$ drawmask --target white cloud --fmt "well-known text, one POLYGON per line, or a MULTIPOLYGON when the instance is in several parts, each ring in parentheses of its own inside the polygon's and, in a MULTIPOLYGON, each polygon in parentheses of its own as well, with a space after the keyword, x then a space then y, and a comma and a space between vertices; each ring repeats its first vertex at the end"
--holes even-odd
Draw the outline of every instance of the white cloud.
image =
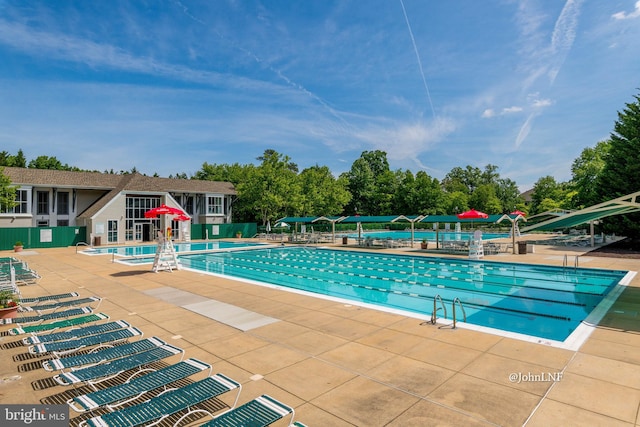
POLYGON ((390 160, 403 160, 408 159, 415 160, 419 154, 423 153, 432 149, 448 135, 455 130, 455 124, 452 119, 439 118, 428 124, 422 122, 410 124, 406 123, 400 123, 388 128, 381 129, 377 126, 366 130, 356 136, 360 139, 370 144, 376 149, 386 151, 390 160))
POLYGON ((549 99, 536 99, 535 101, 534 99, 532 106, 535 108, 542 108, 547 107, 552 105, 554 103, 549 99))
POLYGON ((122 49, 111 44, 101 43, 57 33, 38 31, 20 24, 13 23, 0 19, 0 43, 11 47, 31 56, 67 61, 84 64, 92 68, 105 68, 149 75, 166 77, 185 82, 204 84, 211 86, 228 85, 238 88, 254 88, 262 90, 266 89, 269 84, 216 72, 193 69, 183 66, 164 63, 157 61, 150 57, 137 57, 122 49))
POLYGON ((509 107, 503 108, 502 113, 503 114, 510 114, 520 112, 524 111, 523 110, 523 108, 518 106, 511 106, 513 107, 509 107))
MULTIPOLYGON (((509 107, 506 107, 501 110, 499 114, 501 116, 513 114, 518 113, 523 111, 523 108, 518 106, 513 106, 509 107)), ((481 117, 484 118, 492 118, 498 115, 494 109, 489 108, 484 110, 481 117)))
POLYGON ((625 11, 618 12, 612 15, 612 18, 619 20, 632 19, 640 17, 640 1, 635 2, 635 9, 633 12, 629 13, 623 12, 625 11))
POLYGON ((495 116, 495 111, 492 109, 485 109, 482 114, 482 118, 490 118, 495 116))

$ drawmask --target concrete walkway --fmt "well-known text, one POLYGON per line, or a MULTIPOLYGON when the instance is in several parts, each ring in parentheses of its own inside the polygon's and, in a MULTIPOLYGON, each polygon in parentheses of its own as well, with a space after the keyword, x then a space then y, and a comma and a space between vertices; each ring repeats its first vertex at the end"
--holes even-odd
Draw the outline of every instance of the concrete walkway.
MULTIPOLYGON (((426 324, 422 320, 188 271, 152 273, 149 266, 128 266, 111 262, 111 256, 87 256, 75 253, 75 248, 33 250, 18 255, 42 276, 38 285, 21 288, 24 296, 76 291, 82 296, 99 296, 105 298, 98 310, 110 315, 112 320, 123 319, 144 331, 146 337, 156 336, 186 351, 185 357, 194 357, 214 365, 214 372, 221 372, 243 384, 239 404, 265 392, 295 408, 297 419, 310 426, 458 426, 462 425, 537 426, 640 426, 640 279, 636 277, 577 352, 460 328, 454 330, 426 324)), ((49 384, 47 372, 38 367, 41 359, 30 358, 15 337, 0 335, 0 404, 58 402, 80 392, 49 384)), ((548 247, 537 245, 533 254, 519 255, 504 254, 487 257, 492 260, 561 265, 565 253, 580 256, 580 266, 639 271, 640 260, 583 256, 585 248, 548 247)), ((219 408, 233 403, 232 397, 218 399, 219 408)), ((82 418, 70 411, 73 426, 82 418)), ((15 256, 10 251, 0 256, 15 256)), ((0 332, 10 328, 0 325, 0 332)))

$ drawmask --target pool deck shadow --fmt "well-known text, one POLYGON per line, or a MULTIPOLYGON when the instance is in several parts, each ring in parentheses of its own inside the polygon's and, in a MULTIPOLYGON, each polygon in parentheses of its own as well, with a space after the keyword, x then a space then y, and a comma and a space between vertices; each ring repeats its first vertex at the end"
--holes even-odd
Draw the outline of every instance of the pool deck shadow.
MULTIPOLYGON (((156 336, 185 350, 185 357, 194 357, 213 365, 214 372, 221 372, 243 384, 239 405, 264 392, 296 408, 296 419, 310 426, 428 426, 432 425, 513 426, 587 425, 640 426, 640 279, 634 278, 579 350, 571 351, 462 328, 442 328, 414 318, 185 270, 155 273, 112 261, 110 256, 87 256, 76 254, 74 248, 37 249, 24 260, 43 277, 38 284, 20 288, 24 296, 74 291, 83 296, 97 295, 104 298, 99 310, 110 315, 112 320, 123 319, 145 332, 145 337, 156 336), (274 320, 243 329, 234 326, 232 322, 211 318, 225 313, 229 318, 274 320), (186 308, 212 301, 221 305, 203 314, 186 308)), ((33 388, 52 376, 36 366, 44 357, 30 358, 25 347, 15 344, 18 338, 0 334, 0 404, 22 404, 46 402, 56 395, 74 391, 58 386, 33 388)), ((489 260, 562 265, 562 250, 536 245, 536 253, 523 255, 502 254, 484 257, 489 260)), ((639 271, 640 260, 594 257, 580 265, 586 267, 639 271)), ((416 248, 403 248, 389 252, 429 256, 416 248)), ((77 414, 70 412, 72 426, 77 424, 77 414)), ((233 403, 223 396, 220 405, 233 403)), ((587 254, 571 250, 568 256, 587 254)), ((335 249, 356 249, 335 244, 335 249)), ((22 256, 8 251, 2 256, 22 256)), ((10 328, 0 325, 0 333, 10 328)))

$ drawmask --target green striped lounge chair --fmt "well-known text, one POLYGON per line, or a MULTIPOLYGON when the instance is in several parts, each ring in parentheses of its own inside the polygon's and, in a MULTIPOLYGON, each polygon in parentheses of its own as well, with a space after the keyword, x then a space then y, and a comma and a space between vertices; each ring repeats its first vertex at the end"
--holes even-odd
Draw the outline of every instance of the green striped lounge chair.
POLYGON ((150 370, 146 365, 177 355, 184 355, 184 350, 168 344, 142 352, 96 365, 58 374, 52 378, 57 384, 65 386, 81 384, 85 384, 91 386, 95 391, 97 385, 104 381, 114 378, 127 371, 134 370, 143 371, 150 370))
POLYGON ((239 383, 221 374, 217 374, 176 389, 171 389, 143 403, 112 412, 90 418, 81 422, 79 427, 129 427, 142 425, 147 426, 157 425, 173 414, 190 408, 195 405, 216 397, 233 390, 238 389, 237 402, 241 388, 239 383))
POLYGON ((76 326, 83 324, 109 319, 109 316, 103 313, 97 313, 95 314, 90 314, 52 322, 48 323, 43 323, 36 325, 21 326, 13 328, 8 331, 10 335, 20 335, 30 333, 36 333, 49 331, 76 326))
POLYGON ((24 345, 35 345, 43 343, 75 339, 117 330, 132 327, 129 323, 123 320, 119 320, 96 325, 72 328, 65 331, 46 334, 34 334, 31 336, 23 338, 22 341, 24 345))
POLYGON ((35 297, 28 297, 20 298, 20 303, 24 305, 27 304, 31 305, 32 304, 38 304, 42 302, 55 301, 59 301, 65 299, 74 298, 80 295, 75 292, 70 292, 66 293, 47 295, 43 295, 35 297))
POLYGON ((149 392, 163 387, 166 389, 169 385, 177 381, 208 370, 207 376, 211 375, 212 366, 196 359, 191 358, 141 376, 136 372, 124 383, 71 398, 67 402, 71 409, 79 413, 93 410, 104 406, 112 412, 149 392))
POLYGON ((127 357, 139 353, 154 349, 168 344, 157 337, 152 337, 117 346, 110 344, 106 344, 93 348, 89 353, 55 358, 41 362, 43 367, 47 372, 62 371, 72 369, 78 369, 82 367, 89 367, 109 362, 109 361, 127 357))
POLYGON ((120 329, 95 335, 85 337, 70 339, 63 341, 48 342, 40 344, 33 345, 28 348, 30 354, 39 355, 46 353, 53 353, 56 357, 62 355, 76 352, 84 348, 109 343, 115 343, 129 340, 130 338, 143 335, 143 332, 134 327, 129 327, 125 329, 120 329))
POLYGON ((93 312, 92 307, 83 307, 81 308, 73 308, 68 310, 55 312, 33 316, 29 316, 5 319, 0 319, 0 324, 17 324, 19 325, 42 322, 50 320, 66 318, 88 314, 93 312))
POLYGON ((53 302, 47 304, 43 304, 35 306, 21 306, 21 311, 32 312, 36 312, 40 314, 43 312, 48 311, 57 310, 70 307, 75 307, 83 305, 90 306, 97 302, 97 305, 95 305, 94 309, 98 308, 103 298, 93 296, 89 297, 69 300, 53 302))
POLYGON ((268 426, 279 420, 284 418, 290 415, 290 420, 288 425, 292 425, 294 414, 294 409, 265 394, 264 394, 236 408, 227 411, 217 416, 212 420, 206 423, 202 424, 202 427, 212 427, 245 426, 257 427, 268 426))

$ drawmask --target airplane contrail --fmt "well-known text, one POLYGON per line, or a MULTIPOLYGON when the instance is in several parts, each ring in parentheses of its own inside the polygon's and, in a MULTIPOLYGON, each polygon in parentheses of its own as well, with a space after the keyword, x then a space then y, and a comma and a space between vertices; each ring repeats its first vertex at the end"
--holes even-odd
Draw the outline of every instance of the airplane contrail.
POLYGON ((435 110, 432 101, 429 89, 423 69, 422 64, 413 33, 410 24, 403 1, 404 0, 400 0, 400 2, 412 42, 418 63, 420 72, 426 92, 427 97, 432 111, 433 117, 436 118, 435 110))

